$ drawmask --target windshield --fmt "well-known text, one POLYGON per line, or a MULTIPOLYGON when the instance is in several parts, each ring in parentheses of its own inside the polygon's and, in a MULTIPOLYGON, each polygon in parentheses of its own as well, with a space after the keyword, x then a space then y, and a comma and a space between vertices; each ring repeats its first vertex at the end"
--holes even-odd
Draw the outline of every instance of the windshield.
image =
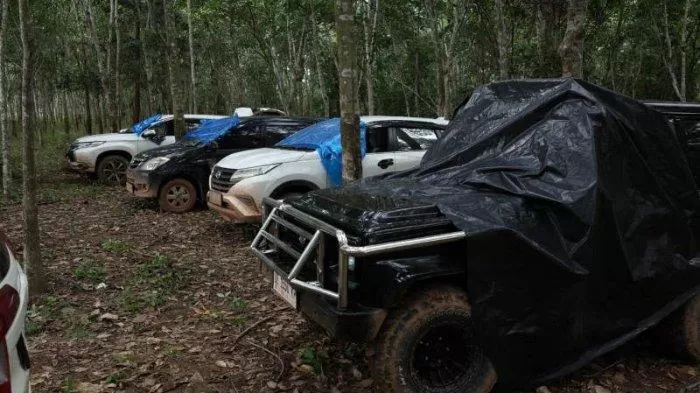
POLYGON ((137 135, 141 135, 144 131, 157 122, 162 118, 162 114, 155 114, 131 126, 130 130, 137 135))
POLYGON ((201 126, 195 130, 188 132, 182 139, 183 143, 187 143, 188 146, 197 145, 203 143, 209 143, 226 134, 234 128, 241 122, 237 115, 234 116, 203 122, 201 126))

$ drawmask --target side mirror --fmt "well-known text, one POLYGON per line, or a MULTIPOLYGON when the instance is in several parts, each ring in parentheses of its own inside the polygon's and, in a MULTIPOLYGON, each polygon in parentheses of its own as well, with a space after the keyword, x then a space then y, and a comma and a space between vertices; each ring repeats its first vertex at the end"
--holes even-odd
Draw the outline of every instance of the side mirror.
POLYGON ((219 147, 218 143, 215 141, 213 141, 209 143, 208 146, 211 150, 217 150, 219 147))
POLYGON ((151 139, 155 137, 157 133, 156 132, 154 129, 147 129, 141 134, 142 136, 143 137, 147 139, 151 139))

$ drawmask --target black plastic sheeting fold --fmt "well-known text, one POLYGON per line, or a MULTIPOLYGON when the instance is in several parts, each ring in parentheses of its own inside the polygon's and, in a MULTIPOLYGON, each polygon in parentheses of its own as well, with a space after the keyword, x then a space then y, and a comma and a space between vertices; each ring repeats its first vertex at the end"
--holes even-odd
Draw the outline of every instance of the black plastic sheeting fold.
POLYGON ((444 135, 425 155, 419 169, 350 185, 345 191, 432 203, 467 235, 466 252, 467 286, 480 335, 479 339, 498 370, 500 388, 534 385, 566 374, 636 336, 668 315, 693 295, 700 293, 700 263, 697 259, 700 201, 695 182, 678 139, 664 116, 638 102, 582 81, 572 79, 504 81, 480 87, 456 112, 444 135))

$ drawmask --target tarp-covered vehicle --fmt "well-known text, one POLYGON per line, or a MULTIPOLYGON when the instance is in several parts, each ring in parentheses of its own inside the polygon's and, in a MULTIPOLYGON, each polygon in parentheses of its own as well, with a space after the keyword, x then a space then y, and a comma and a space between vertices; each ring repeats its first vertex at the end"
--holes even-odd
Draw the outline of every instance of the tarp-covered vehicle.
POLYGON ((341 188, 317 191, 284 203, 268 200, 268 212, 251 248, 274 272, 274 290, 337 338, 374 341, 373 365, 381 391, 440 392, 490 392, 495 383, 502 389, 538 384, 570 372, 652 328, 666 332, 667 348, 693 361, 700 361, 700 259, 698 255, 700 196, 683 147, 676 134, 679 123, 641 103, 575 79, 506 81, 480 87, 456 112, 443 137, 426 153, 418 169, 356 183, 341 188))

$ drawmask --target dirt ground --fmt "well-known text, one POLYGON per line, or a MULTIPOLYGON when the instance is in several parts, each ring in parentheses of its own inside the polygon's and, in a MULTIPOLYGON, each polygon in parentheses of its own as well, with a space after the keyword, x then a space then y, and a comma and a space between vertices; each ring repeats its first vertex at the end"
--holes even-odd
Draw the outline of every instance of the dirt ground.
MULTIPOLYGON (((32 359, 32 388, 34 392, 161 392, 178 391, 201 392, 374 392, 361 346, 334 344, 319 330, 290 309, 270 291, 271 283, 247 248, 254 230, 233 226, 206 209, 182 215, 160 213, 153 202, 137 200, 118 188, 105 188, 70 174, 57 174, 42 183, 40 214, 42 252, 46 269, 47 289, 29 312, 28 332, 32 359)), ((538 393, 590 392, 594 393, 637 392, 700 393, 700 368, 660 358, 642 342, 629 345, 559 382, 537 389, 538 393)), ((18 249, 22 240, 20 204, 0 205, 0 230, 5 231, 18 249)))

